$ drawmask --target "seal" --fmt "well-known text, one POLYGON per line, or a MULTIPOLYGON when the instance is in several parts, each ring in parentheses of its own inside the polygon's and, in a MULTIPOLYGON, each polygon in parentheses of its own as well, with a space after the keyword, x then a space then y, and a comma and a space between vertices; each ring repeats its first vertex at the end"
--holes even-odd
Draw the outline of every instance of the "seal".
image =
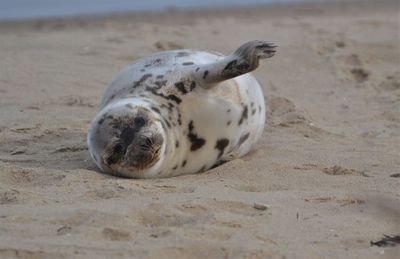
POLYGON ((250 72, 258 67, 260 59, 272 57, 275 53, 276 46, 270 42, 255 40, 243 44, 232 55, 224 56, 218 53, 187 49, 162 52, 154 54, 127 65, 110 83, 102 98, 100 110, 91 123, 87 140, 90 153, 97 166, 104 172, 114 175, 131 178, 160 178, 202 172, 222 163, 245 155, 262 135, 265 122, 265 112, 264 97, 259 83, 250 72))

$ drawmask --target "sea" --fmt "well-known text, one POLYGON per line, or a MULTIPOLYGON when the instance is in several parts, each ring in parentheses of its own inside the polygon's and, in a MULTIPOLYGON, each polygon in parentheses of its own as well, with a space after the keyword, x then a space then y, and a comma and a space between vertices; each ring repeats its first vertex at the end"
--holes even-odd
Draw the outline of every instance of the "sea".
POLYGON ((284 4, 308 2, 313 0, 0 0, 0 21, 8 21, 32 19, 45 18, 52 18, 74 16, 96 15, 118 13, 152 11, 161 11, 173 8, 180 9, 217 8, 239 6, 277 4, 284 4))

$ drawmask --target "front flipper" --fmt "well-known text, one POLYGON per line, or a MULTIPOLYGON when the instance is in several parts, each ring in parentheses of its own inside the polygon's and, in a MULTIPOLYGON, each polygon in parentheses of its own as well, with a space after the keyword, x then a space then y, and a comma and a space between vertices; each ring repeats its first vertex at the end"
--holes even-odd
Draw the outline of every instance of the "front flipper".
POLYGON ((191 75, 196 81, 201 82, 204 88, 212 88, 216 83, 239 76, 243 74, 248 73, 256 69, 259 64, 259 59, 270 58, 275 54, 276 45, 265 41, 255 40, 246 43, 241 46, 232 54, 217 62, 203 65, 191 72, 191 75))

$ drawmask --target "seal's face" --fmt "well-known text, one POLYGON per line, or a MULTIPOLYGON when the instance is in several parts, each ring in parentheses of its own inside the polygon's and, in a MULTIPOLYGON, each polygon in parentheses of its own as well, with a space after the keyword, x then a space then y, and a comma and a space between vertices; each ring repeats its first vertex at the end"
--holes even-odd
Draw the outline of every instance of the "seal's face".
POLYGON ((135 106, 128 104, 123 107, 112 107, 108 109, 94 120, 88 137, 90 151, 99 166, 109 173, 129 177, 143 177, 147 170, 151 168, 160 160, 164 144, 163 130, 161 124, 151 111, 141 106, 135 106))

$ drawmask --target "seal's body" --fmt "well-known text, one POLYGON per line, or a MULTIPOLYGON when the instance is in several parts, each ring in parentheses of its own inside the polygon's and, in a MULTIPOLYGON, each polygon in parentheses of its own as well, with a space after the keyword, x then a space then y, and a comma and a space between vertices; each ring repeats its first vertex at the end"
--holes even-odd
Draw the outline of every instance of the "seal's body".
POLYGON ((144 178, 167 177, 204 171, 222 162, 237 158, 247 153, 262 134, 265 122, 264 98, 259 83, 249 72, 258 67, 258 59, 273 56, 275 45, 261 41, 251 41, 241 46, 234 54, 227 56, 208 52, 192 50, 178 50, 158 53, 130 64, 112 80, 103 97, 100 111, 93 121, 88 136, 88 143, 90 152, 97 165, 104 171, 116 175, 134 178, 144 178))

